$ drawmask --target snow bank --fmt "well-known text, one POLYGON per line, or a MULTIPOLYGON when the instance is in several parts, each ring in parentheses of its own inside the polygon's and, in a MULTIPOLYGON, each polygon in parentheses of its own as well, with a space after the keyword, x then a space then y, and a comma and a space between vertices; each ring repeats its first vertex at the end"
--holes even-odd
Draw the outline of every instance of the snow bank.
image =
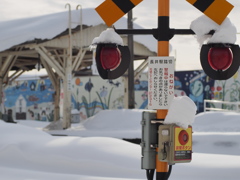
MULTIPOLYGON (((123 138, 130 139, 141 138, 141 128, 142 112, 147 110, 140 110, 136 109, 132 110, 126 109, 119 110, 104 110, 89 118, 88 119, 77 124, 72 124, 72 128, 65 130, 57 130, 45 131, 51 134, 58 135, 65 135, 87 137, 101 136, 102 137, 111 137, 123 139, 123 138)), ((195 115, 196 112, 195 105, 185 99, 184 101, 176 101, 176 104, 169 108, 169 112, 166 118, 164 123, 175 123, 182 127, 186 127, 191 124, 194 132, 240 132, 240 113, 212 112, 202 113, 195 115)), ((24 120, 22 123, 27 124, 24 120)), ((40 128, 44 126, 39 126, 40 128)))
POLYGON ((54 134, 63 134, 77 136, 88 137, 99 136, 104 137, 125 138, 130 139, 141 138, 141 128, 142 112, 145 110, 136 109, 132 110, 128 109, 123 109, 119 110, 104 110, 99 112, 95 115, 80 123, 67 130, 63 131, 48 131, 49 133, 54 134))
POLYGON ((227 179, 232 180, 238 180, 240 175, 239 171, 240 165, 238 161, 240 158, 239 156, 233 156, 225 155, 213 154, 197 153, 193 153, 193 158, 191 162, 192 163, 185 163, 174 165, 169 180, 223 180, 227 179))
MULTIPOLYGON (((27 171, 29 175, 33 172, 38 180, 38 173, 45 172, 50 177, 56 174, 62 174, 63 176, 67 174, 74 175, 90 175, 99 176, 121 178, 137 178, 144 177, 145 173, 140 168, 140 160, 141 154, 140 147, 136 145, 118 139, 110 138, 91 137, 87 138, 73 137, 54 137, 44 132, 32 128, 17 124, 6 123, 0 120, 1 137, 0 140, 0 171, 11 169, 14 173, 15 178, 22 179, 26 179, 26 177, 21 178, 16 175, 14 169, 18 170, 27 171)), ((0 179, 4 178, 1 173, 0 179)), ((9 175, 11 178, 11 173, 9 175)))
POLYGON ((17 122, 19 124, 30 127, 42 130, 42 128, 46 127, 49 123, 50 122, 46 122, 34 120, 15 120, 15 122, 17 122))
POLYGON ((196 116, 193 125, 193 131, 200 132, 240 132, 240 115, 239 113, 231 112, 203 112, 205 113, 201 113, 196 116))
MULTIPOLYGON (((35 139, 42 138, 46 138, 51 137, 50 135, 46 133, 39 129, 39 130, 23 125, 19 124, 9 123, 5 123, 4 121, 0 120, 1 137, 1 141, 10 141, 16 139, 17 136, 17 139, 31 140, 37 138, 35 139), (31 134, 33 135, 30 135, 31 134)), ((33 123, 32 126, 34 126, 33 123)), ((36 123, 35 124, 36 126, 36 123)))
MULTIPOLYGON (((0 141, 0 180, 64 180, 68 179, 75 180, 129 180, 146 179, 145 170, 141 170, 141 147, 115 138, 105 137, 60 137, 52 136, 40 130, 34 129, 34 122, 36 128, 42 127, 41 122, 45 126, 47 122, 29 121, 21 120, 17 124, 7 123, 0 121, 1 136, 0 141)), ((228 179, 235 180, 239 179, 240 159, 240 133, 239 129, 234 129, 238 132, 233 132, 229 133, 225 132, 217 133, 207 132, 193 132, 193 153, 191 163, 186 163, 174 165, 172 173, 170 177, 171 180, 223 180, 228 179)), ((142 111, 136 110, 106 110, 105 113, 100 113, 83 123, 82 126, 83 130, 90 129, 99 133, 105 131, 120 132, 127 128, 129 132, 135 128, 139 129, 142 111)), ((226 127, 235 127, 239 126, 240 113, 222 113, 210 112, 208 113, 202 113, 197 115, 193 124, 193 128, 198 127, 213 129, 216 127, 225 127, 225 130, 230 130, 226 127)), ((66 129, 60 132, 68 132, 66 129)))
POLYGON ((141 110, 135 109, 134 110, 128 109, 122 109, 120 110, 104 110, 97 113, 96 115, 89 118, 85 121, 84 120, 82 124, 86 129, 91 130, 102 130, 106 131, 107 130, 114 130, 116 131, 121 130, 138 130, 142 127, 140 123, 142 119, 142 112, 145 110, 141 110))
POLYGON ((240 156, 240 132, 233 132, 229 133, 225 132, 217 133, 208 132, 210 133, 202 132, 194 132, 193 135, 193 152, 196 153, 201 153, 216 154, 233 155, 240 156))

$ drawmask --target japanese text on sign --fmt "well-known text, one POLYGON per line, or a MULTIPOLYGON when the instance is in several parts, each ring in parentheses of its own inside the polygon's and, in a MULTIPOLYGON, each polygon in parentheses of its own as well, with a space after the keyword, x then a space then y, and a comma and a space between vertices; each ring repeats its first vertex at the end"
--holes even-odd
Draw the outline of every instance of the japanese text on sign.
POLYGON ((168 109, 169 105, 174 96, 174 58, 172 57, 149 57, 148 60, 148 69, 149 67, 148 76, 148 109, 168 109))

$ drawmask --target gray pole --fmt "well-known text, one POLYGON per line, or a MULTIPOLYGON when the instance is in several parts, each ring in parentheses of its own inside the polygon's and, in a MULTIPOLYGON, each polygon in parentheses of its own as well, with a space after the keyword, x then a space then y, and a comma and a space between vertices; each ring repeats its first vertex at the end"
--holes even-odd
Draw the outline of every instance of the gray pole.
MULTIPOLYGON (((1 70, 0 72, 0 119, 3 119, 3 116, 1 116, 5 113, 3 112, 2 111, 2 105, 3 99, 2 101, 3 96, 2 98, 3 84, 3 74, 1 70)), ((2 56, 0 56, 0 64, 2 67, 2 56)))
MULTIPOLYGON (((128 102, 128 108, 130 109, 134 109, 135 107, 135 103, 134 86, 134 70, 133 63, 134 59, 133 42, 133 34, 128 34, 128 46, 130 50, 131 58, 131 60, 128 71, 128 102)), ((132 18, 133 20, 132 14, 132 10, 128 12, 128 29, 133 29, 133 23, 132 18)))

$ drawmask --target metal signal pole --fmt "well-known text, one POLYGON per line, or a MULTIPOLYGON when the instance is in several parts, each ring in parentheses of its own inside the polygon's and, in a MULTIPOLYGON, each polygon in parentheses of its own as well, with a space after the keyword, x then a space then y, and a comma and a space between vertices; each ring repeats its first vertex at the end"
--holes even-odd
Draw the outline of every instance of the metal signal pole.
MULTIPOLYGON (((158 29, 157 27, 158 33, 157 38, 158 42, 157 55, 160 56, 169 56, 169 31, 170 31, 169 24, 169 18, 170 4, 169 0, 158 0, 158 29)), ((156 157, 156 180, 165 180, 166 177, 168 172, 168 163, 166 162, 162 162, 158 160, 158 157, 156 157)), ((168 111, 167 109, 162 109, 164 110, 157 110, 157 119, 159 119, 164 120, 166 116, 168 111)), ((157 150, 158 152, 158 147, 157 150)))
MULTIPOLYGON (((157 28, 149 29, 116 29, 115 31, 119 34, 137 35, 152 34, 157 41, 158 41, 157 50, 157 54, 158 56, 167 57, 169 56, 169 40, 175 35, 191 35, 196 34, 190 29, 170 29, 169 24, 170 4, 170 0, 158 0, 158 26, 157 28)), ((168 166, 168 162, 163 162, 158 160, 158 148, 156 148, 157 156, 156 154, 155 162, 156 176, 156 180, 167 180, 169 177, 171 170, 171 165, 168 166)), ((164 121, 168 112, 168 109, 158 109, 156 115, 156 119, 159 120, 164 121)), ((154 169, 150 169, 152 172, 147 174, 148 180, 152 180, 153 178, 154 173, 154 169)), ((156 136, 158 136, 157 133, 156 136)), ((133 81, 132 84, 133 86, 133 81)))

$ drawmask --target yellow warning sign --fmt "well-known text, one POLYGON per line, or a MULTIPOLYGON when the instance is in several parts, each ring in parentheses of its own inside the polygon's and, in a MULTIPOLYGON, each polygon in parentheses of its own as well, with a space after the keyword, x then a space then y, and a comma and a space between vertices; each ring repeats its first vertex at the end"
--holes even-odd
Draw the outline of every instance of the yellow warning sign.
POLYGON ((221 25, 222 23, 228 15, 233 8, 234 6, 227 1, 225 0, 185 0, 194 6, 195 7, 202 12, 211 19, 218 24, 221 25))
POLYGON ((95 9, 97 12, 108 26, 110 26, 132 9, 138 4, 144 0, 106 0, 96 8, 95 9))
POLYGON ((191 151, 192 149, 192 127, 187 128, 189 129, 184 130, 184 129, 179 127, 175 127, 175 131, 174 136, 175 140, 174 143, 175 141, 174 150, 177 151, 191 151))

